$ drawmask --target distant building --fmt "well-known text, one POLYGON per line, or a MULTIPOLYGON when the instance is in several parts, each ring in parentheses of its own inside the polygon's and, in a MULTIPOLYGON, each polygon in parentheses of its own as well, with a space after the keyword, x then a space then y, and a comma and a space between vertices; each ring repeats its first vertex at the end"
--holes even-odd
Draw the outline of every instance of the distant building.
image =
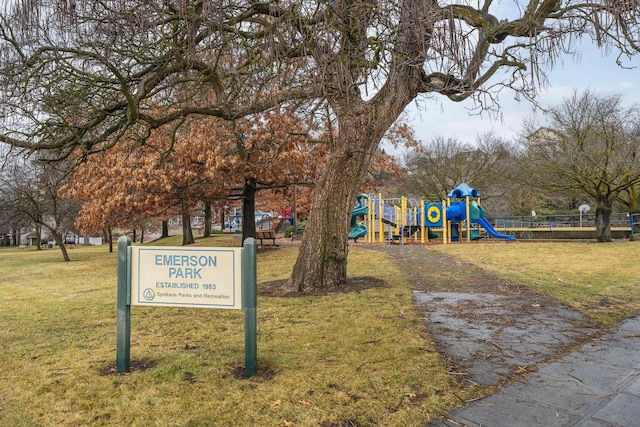
POLYGON ((541 127, 531 134, 527 136, 527 141, 530 146, 545 146, 555 144, 558 140, 558 134, 553 130, 545 127, 541 127))

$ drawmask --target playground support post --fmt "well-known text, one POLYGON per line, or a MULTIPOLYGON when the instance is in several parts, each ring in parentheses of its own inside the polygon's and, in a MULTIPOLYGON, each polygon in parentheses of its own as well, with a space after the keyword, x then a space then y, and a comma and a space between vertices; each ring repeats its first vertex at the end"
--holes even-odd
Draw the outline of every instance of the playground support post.
POLYGON ((367 214, 365 217, 365 223, 367 227, 367 233, 365 239, 365 243, 369 243, 373 242, 373 238, 372 219, 374 215, 374 211, 372 209, 372 205, 373 203, 370 197, 368 198, 367 199, 367 214))
POLYGON ((417 232, 420 227, 419 226, 421 225, 419 219, 418 215, 419 215, 417 206, 414 206, 413 208, 412 223, 412 227, 416 227, 416 233, 413 234, 413 241, 416 242, 418 241, 417 232))
POLYGON ((384 231, 382 218, 383 216, 383 212, 382 197, 381 193, 378 193, 378 197, 377 202, 378 227, 379 243, 384 243, 384 231))
POLYGON ((400 209, 398 206, 394 206, 394 221, 395 225, 393 234, 395 235, 399 235, 399 228, 400 224, 398 220, 400 216, 400 209))
POLYGON ((400 236, 401 240, 400 243, 403 244, 405 243, 405 228, 407 224, 407 215, 408 217, 407 208, 407 200, 405 196, 401 197, 400 218, 399 225, 400 231, 400 236))
POLYGON ((442 231, 443 243, 446 244, 448 243, 449 233, 447 215, 446 213, 447 211, 447 201, 443 199, 442 204, 442 231))
MULTIPOLYGON (((451 220, 448 220, 447 222, 447 226, 448 242, 451 243, 452 243, 452 232, 453 228, 451 220)), ((450 199, 447 199, 447 207, 451 207, 451 203, 450 199)))
POLYGON ((420 208, 420 214, 421 234, 421 244, 425 244, 425 228, 426 230, 425 223, 425 207, 424 200, 421 199, 419 204, 420 208))
POLYGON ((471 224, 470 217, 470 197, 466 195, 465 199, 466 221, 466 234, 467 242, 471 242, 470 229, 470 222, 471 224))

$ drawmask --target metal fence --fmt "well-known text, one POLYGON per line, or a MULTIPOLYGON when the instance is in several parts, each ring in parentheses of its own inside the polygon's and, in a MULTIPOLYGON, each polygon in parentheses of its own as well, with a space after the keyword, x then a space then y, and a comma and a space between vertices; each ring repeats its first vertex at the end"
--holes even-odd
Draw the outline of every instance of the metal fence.
MULTIPOLYGON (((578 227, 591 228, 595 228, 596 217, 595 214, 586 214, 568 214, 548 215, 526 216, 499 216, 487 217, 487 220, 497 229, 513 229, 532 228, 543 229, 551 231, 558 228, 574 228, 578 227)), ((635 225, 636 231, 640 232, 640 214, 631 214, 618 212, 611 215, 611 228, 623 228, 627 229, 631 226, 635 225), (636 222, 634 223, 634 217, 636 222)))
POLYGON ((630 218, 631 235, 640 234, 640 214, 636 213, 637 214, 631 214, 629 220, 630 218))

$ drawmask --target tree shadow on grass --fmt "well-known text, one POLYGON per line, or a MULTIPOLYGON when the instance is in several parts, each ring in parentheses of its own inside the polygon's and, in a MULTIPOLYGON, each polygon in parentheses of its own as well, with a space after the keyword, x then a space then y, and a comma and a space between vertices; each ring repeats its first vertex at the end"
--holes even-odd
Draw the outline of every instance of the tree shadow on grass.
POLYGON ((369 277, 354 277, 347 279, 347 283, 343 286, 335 288, 319 289, 312 291, 300 292, 292 290, 289 286, 289 280, 282 280, 260 283, 258 285, 258 295, 268 297, 295 297, 318 296, 324 296, 332 294, 359 292, 369 289, 387 287, 386 281, 377 278, 369 277))

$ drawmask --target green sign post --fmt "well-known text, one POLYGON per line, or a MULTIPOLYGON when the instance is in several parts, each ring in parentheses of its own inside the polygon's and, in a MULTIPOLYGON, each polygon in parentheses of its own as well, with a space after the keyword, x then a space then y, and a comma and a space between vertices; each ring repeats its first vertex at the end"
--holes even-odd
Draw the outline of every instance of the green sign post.
POLYGON ((124 372, 130 371, 130 322, 131 309, 130 300, 130 279, 131 273, 130 266, 131 252, 130 254, 131 240, 127 237, 121 237, 118 241, 117 291, 117 335, 116 358, 116 369, 117 373, 124 372))
POLYGON ((174 247, 132 247, 130 239, 122 236, 118 242, 117 334, 116 365, 116 372, 128 372, 130 368, 130 327, 131 305, 144 305, 238 309, 243 309, 245 313, 245 378, 256 374, 257 360, 257 304, 256 241, 252 238, 245 239, 242 248, 196 248, 174 247))

